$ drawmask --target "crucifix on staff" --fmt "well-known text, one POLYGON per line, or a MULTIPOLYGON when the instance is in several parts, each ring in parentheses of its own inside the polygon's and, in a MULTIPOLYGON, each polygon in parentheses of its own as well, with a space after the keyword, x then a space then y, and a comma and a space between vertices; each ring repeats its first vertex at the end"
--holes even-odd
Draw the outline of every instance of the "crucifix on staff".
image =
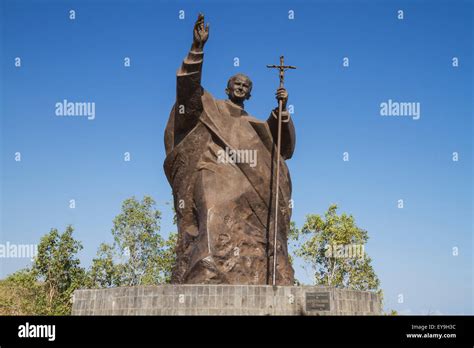
MULTIPOLYGON (((280 65, 267 65, 267 68, 275 68, 279 70, 279 79, 280 83, 279 88, 277 91, 277 98, 279 103, 278 108, 278 113, 277 120, 278 118, 277 141, 276 143, 277 147, 277 154, 280 154, 281 142, 281 131, 282 119, 283 101, 287 102, 288 96, 286 91, 284 88, 284 74, 286 70, 291 69, 296 69, 296 67, 288 65, 286 67, 284 64, 284 56, 280 56, 280 65)), ((277 250, 277 238, 278 222, 279 200, 279 190, 280 168, 280 155, 277 155, 276 176, 275 210, 274 221, 274 227, 273 260, 272 285, 275 286, 276 284, 277 250)))

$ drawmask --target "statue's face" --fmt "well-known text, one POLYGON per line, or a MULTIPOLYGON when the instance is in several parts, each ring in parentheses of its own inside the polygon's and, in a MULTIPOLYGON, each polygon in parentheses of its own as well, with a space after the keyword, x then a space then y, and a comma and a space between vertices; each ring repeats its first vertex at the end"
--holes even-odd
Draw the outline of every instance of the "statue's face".
POLYGON ((230 100, 237 103, 241 103, 246 100, 250 98, 251 83, 249 79, 244 76, 236 75, 231 81, 226 89, 226 92, 230 100))

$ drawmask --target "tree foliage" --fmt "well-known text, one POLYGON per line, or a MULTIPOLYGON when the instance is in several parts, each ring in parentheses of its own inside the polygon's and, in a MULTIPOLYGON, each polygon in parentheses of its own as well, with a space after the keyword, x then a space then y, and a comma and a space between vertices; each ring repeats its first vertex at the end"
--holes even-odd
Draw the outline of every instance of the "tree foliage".
POLYGON ((0 315, 29 315, 34 314, 39 315, 43 315, 47 314, 46 309, 46 293, 43 284, 37 281, 36 277, 30 269, 23 269, 10 275, 5 279, 0 281, 0 315))
POLYGON ((72 226, 67 226, 65 232, 59 233, 57 229, 53 229, 47 234, 42 237, 38 246, 38 252, 31 268, 21 270, 11 275, 0 284, 0 307, 2 311, 15 315, 29 314, 44 315, 69 315, 72 307, 72 292, 85 284, 86 272, 81 266, 77 254, 82 248, 82 244, 74 239, 72 226), (12 293, 8 294, 9 289, 12 293))
POLYGON ((38 252, 31 268, 21 270, 0 281, 0 315, 69 315, 72 307, 72 294, 77 288, 148 285, 170 282, 172 268, 175 261, 176 232, 171 234, 167 240, 159 235, 161 213, 154 208, 155 204, 152 198, 145 196, 141 202, 132 197, 123 202, 121 212, 113 221, 112 233, 114 240, 113 245, 102 243, 88 273, 81 266, 77 254, 82 248, 82 244, 73 238, 73 227, 68 225, 64 233, 60 233, 54 228, 47 234, 42 237, 38 246, 38 252))
POLYGON ((151 197, 145 196, 141 202, 133 197, 125 200, 122 205, 122 212, 113 219, 112 235, 114 239, 113 244, 101 244, 97 257, 93 261, 90 273, 91 283, 97 287, 149 285, 166 283, 170 281, 171 271, 175 261, 176 234, 171 234, 167 240, 160 235, 160 225, 161 213, 154 208, 155 202, 151 197))
POLYGON ((42 281, 46 295, 46 313, 52 315, 58 315, 69 314, 71 309, 73 291, 83 286, 85 279, 86 272, 81 266, 77 254, 82 248, 82 244, 73 238, 73 226, 67 226, 65 232, 60 234, 57 229, 52 229, 49 233, 42 237, 38 246, 38 253, 34 261, 32 272, 38 281, 42 281))
POLYGON ((296 244, 295 256, 299 257, 310 265, 314 273, 314 283, 318 285, 324 285, 364 291, 378 291, 380 283, 371 264, 371 258, 365 253, 365 245, 368 240, 367 232, 357 226, 353 217, 344 213, 337 215, 337 205, 331 205, 323 217, 313 214, 307 215, 305 223, 301 230, 291 227, 289 236, 296 244))

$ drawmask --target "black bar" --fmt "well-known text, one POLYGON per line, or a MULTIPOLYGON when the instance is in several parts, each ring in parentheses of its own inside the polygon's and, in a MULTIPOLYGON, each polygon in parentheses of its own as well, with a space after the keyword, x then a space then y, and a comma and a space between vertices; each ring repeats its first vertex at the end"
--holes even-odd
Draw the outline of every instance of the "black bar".
POLYGON ((191 317, 177 316, 171 317, 135 316, 103 316, 85 317, 71 316, 63 317, 29 316, 17 316, 15 317, 0 317, 0 348, 17 346, 82 345, 130 345, 134 347, 149 344, 167 345, 171 344, 202 345, 255 344, 259 345, 274 344, 282 344, 290 346, 305 344, 343 344, 356 345, 379 344, 403 344, 431 346, 438 345, 472 347, 474 342, 474 316, 350 316, 288 317, 267 316, 263 317, 234 317, 230 316, 216 317, 195 316, 191 317), (55 325, 55 341, 48 341, 48 337, 38 338, 19 338, 19 327, 27 323, 37 325, 55 325), (455 334, 455 337, 432 338, 434 337, 410 338, 406 334, 432 335, 437 334, 455 334))

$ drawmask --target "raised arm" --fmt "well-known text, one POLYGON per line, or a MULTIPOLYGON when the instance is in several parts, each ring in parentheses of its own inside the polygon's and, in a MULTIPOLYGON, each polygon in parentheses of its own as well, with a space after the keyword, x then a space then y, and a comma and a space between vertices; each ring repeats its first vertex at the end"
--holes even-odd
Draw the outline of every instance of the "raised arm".
POLYGON ((201 76, 203 60, 203 49, 209 35, 209 23, 205 28, 204 23, 204 16, 200 13, 195 23, 193 33, 193 42, 191 48, 183 62, 177 73, 177 87, 178 101, 184 101, 190 98, 194 93, 198 93, 202 94, 201 81, 201 76))
POLYGON ((202 104, 201 97, 203 93, 203 89, 201 85, 201 77, 203 58, 203 49, 209 35, 209 23, 205 28, 204 23, 204 16, 200 13, 195 23, 193 33, 193 43, 189 52, 177 72, 177 97, 175 110, 176 110, 174 126, 176 141, 180 141, 195 125, 199 116, 202 111, 202 104))

